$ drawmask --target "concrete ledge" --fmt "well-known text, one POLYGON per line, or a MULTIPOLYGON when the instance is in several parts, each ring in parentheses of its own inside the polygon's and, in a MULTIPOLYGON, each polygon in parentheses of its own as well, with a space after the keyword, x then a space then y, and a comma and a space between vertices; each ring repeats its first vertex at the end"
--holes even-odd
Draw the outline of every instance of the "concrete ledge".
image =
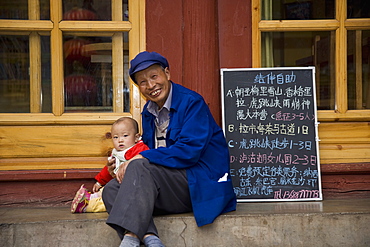
MULTIPOLYGON (((369 224, 370 220, 370 198, 360 200, 327 200, 320 202, 291 202, 269 203, 239 203, 237 211, 219 216, 213 224, 198 228, 195 223, 192 214, 185 214, 156 217, 155 221, 163 242, 169 247, 176 246, 196 247, 201 246, 320 246, 370 246, 369 224)), ((3 246, 64 246, 68 247, 103 246, 119 246, 120 241, 114 230, 105 224, 107 213, 75 214, 69 213, 69 208, 0 208, 0 239, 3 246)))

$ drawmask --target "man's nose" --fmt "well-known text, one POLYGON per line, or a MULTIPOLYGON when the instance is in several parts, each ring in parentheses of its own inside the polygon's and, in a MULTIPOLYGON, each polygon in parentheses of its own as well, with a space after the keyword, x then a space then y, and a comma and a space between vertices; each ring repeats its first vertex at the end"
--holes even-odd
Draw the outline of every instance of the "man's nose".
POLYGON ((155 87, 156 83, 155 80, 150 80, 152 79, 148 80, 148 87, 151 88, 155 87))

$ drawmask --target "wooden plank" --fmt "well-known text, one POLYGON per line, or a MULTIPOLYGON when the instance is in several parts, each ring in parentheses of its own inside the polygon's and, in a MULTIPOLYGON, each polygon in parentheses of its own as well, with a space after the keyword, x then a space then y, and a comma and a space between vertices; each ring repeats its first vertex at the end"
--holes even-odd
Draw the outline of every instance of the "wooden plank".
POLYGON ((252 0, 252 52, 252 66, 253 68, 257 68, 261 67, 261 38, 261 32, 259 29, 259 23, 261 19, 261 11, 260 0, 252 0))
POLYGON ((344 121, 370 121, 370 110, 348 110, 347 112, 343 113, 341 113, 337 111, 318 111, 318 120, 322 122, 327 121, 333 122, 344 121))
MULTIPOLYGON (((335 31, 331 31, 330 33, 330 37, 329 58, 330 64, 335 66, 335 57, 336 53, 335 52, 336 43, 335 36, 336 38, 336 33, 335 31)), ((335 89, 336 81, 336 76, 335 74, 336 72, 334 68, 330 68, 330 86, 331 90, 335 89)), ((336 98, 333 96, 331 96, 329 100, 330 109, 334 109, 335 107, 335 102, 336 98)), ((320 53, 324 52, 321 49, 320 53)))
POLYGON ((31 20, 39 20, 40 18, 40 1, 38 0, 28 0, 28 18, 31 20))
POLYGON ((222 68, 250 68, 252 65, 252 41, 251 34, 252 30, 251 23, 251 16, 252 12, 249 5, 245 4, 245 0, 219 0, 218 3, 219 46, 220 66, 222 68))
POLYGON ((363 101, 363 91, 362 64, 362 30, 356 30, 355 33, 355 50, 354 54, 355 72, 355 87, 356 95, 356 108, 354 109, 363 109, 362 103, 363 101))
POLYGON ((319 133, 320 144, 332 143, 340 145, 347 143, 370 143, 370 124, 367 122, 331 122, 333 123, 325 122, 321 122, 318 127, 319 133))
POLYGON ((123 9, 122 2, 117 0, 112 0, 111 4, 112 20, 113 21, 122 21, 123 13, 123 9))
POLYGON ((95 180, 91 178, 89 179, 79 179, 64 181, 66 180, 55 180, 36 182, 23 181, 5 182, 0 182, 3 193, 0 193, 0 207, 9 206, 20 206, 24 207, 27 206, 31 207, 60 206, 65 206, 70 207, 72 201, 75 195, 76 191, 80 188, 81 184, 85 184, 88 189, 91 190, 95 180))
POLYGON ((263 20, 259 22, 259 29, 264 32, 273 31, 277 32, 280 31, 327 31, 336 30, 339 26, 339 24, 337 20, 265 20, 267 21, 263 20))
POLYGON ((349 163, 370 162, 370 125, 366 122, 338 122, 326 123, 321 122, 319 126, 319 135, 320 161, 322 164, 349 163))
POLYGON ((59 24, 59 28, 64 32, 84 31, 91 32, 92 29, 96 32, 127 32, 131 30, 132 29, 132 25, 130 22, 126 21, 61 21, 59 24))
POLYGON ((370 191, 370 185, 369 174, 365 175, 337 175, 329 176, 331 175, 326 176, 325 175, 326 179, 323 179, 323 184, 326 185, 324 188, 329 189, 335 189, 339 191, 346 192, 344 191, 362 190, 366 190, 370 191))
POLYGON ((52 21, 46 20, 16 20, 12 19, 12 20, 1 19, 0 22, 0 31, 50 31, 52 30, 54 25, 52 21))
POLYGON ((338 147, 336 148, 338 149, 328 150, 326 149, 320 145, 320 162, 323 164, 344 163, 352 163, 369 162, 370 160, 370 150, 369 152, 370 145, 369 145, 365 148, 361 149, 357 147, 353 146, 355 147, 353 149, 349 149, 344 146, 338 147))
POLYGON ((101 169, 105 164, 106 166, 107 156, 100 157, 76 157, 54 158, 16 158, 0 159, 0 171, 9 171, 16 170, 18 171, 23 170, 27 171, 36 170, 46 170, 69 169, 101 169))
POLYGON ((41 91, 42 93, 41 80, 41 42, 40 35, 36 32, 32 32, 29 37, 30 63, 30 68, 29 66, 30 74, 30 113, 40 113, 42 110, 42 96, 41 91))
MULTIPOLYGON (((139 0, 138 12, 139 20, 144 20, 139 22, 139 34, 140 38, 138 42, 139 42, 139 46, 141 51, 144 51, 146 48, 146 31, 147 33, 146 26, 146 12, 145 14, 146 6, 146 2, 145 0, 141 0, 140 2, 139 0)), ((171 11, 173 11, 172 8, 171 11)), ((173 18, 172 19, 173 21, 173 18)))
MULTIPOLYGON (((145 17, 145 9, 142 7, 145 6, 145 0, 141 0, 139 1, 129 1, 129 6, 128 6, 130 13, 137 13, 137 15, 130 15, 130 21, 132 25, 132 29, 129 33, 129 55, 128 57, 129 61, 135 57, 139 52, 146 50, 146 34, 145 36, 146 30, 141 28, 146 27, 142 24, 141 17, 145 17)), ((137 86, 133 83, 130 78, 130 110, 134 119, 141 119, 141 110, 146 102, 142 96, 137 86)), ((155 29, 159 28, 156 25, 155 29)))
POLYGON ((219 55, 217 21, 217 4, 212 0, 204 0, 202 1, 192 0, 183 1, 183 21, 184 25, 183 32, 183 45, 184 53, 182 58, 184 62, 183 66, 183 81, 182 85, 195 91, 202 95, 204 99, 211 111, 213 116, 217 123, 221 123, 221 114, 219 107, 221 104, 221 96, 219 64, 219 55))
POLYGON ((111 140, 106 138, 106 133, 110 131, 111 125, 94 125, 90 126, 82 125, 77 126, 5 126, 0 129, 1 140, 0 147, 0 158, 32 158, 55 157, 100 157, 105 156, 112 145, 111 140))
POLYGON ((347 164, 349 163, 341 164, 326 164, 321 166, 321 173, 324 174, 370 174, 370 162, 366 163, 357 163, 347 164))
POLYGON ((64 111, 64 84, 61 82, 64 82, 64 78, 63 47, 63 36, 62 32, 59 28, 59 24, 62 18, 62 4, 61 0, 50 1, 50 11, 51 19, 54 23, 54 27, 51 33, 51 65, 52 97, 52 113, 56 116, 61 116, 64 111))
POLYGON ((347 19, 345 22, 345 25, 348 30, 360 30, 358 29, 365 30, 369 30, 370 28, 370 19, 366 18, 355 18, 351 19, 347 19))
POLYGON ((328 144, 324 144, 320 145, 320 149, 321 151, 328 150, 339 150, 344 152, 345 151, 353 151, 358 150, 358 152, 361 152, 360 149, 366 150, 370 148, 370 143, 363 143, 353 144, 355 143, 337 144, 330 143, 328 144))
POLYGON ((324 192, 324 199, 355 198, 370 198, 370 174, 360 175, 352 175, 344 174, 342 175, 335 174, 331 175, 322 175, 322 188, 324 192))
POLYGON ((18 171, 20 170, 14 171, 0 171, 0 181, 4 182, 7 181, 35 181, 56 180, 60 180, 83 179, 92 179, 99 173, 101 169, 65 169, 61 170, 30 170, 18 171))
MULTIPOLYGON (((60 116, 55 116, 52 114, 45 113, 33 114, 21 114, 23 113, 15 114, 0 114, 0 125, 10 125, 14 126, 31 125, 35 126, 44 125, 92 125, 111 124, 117 119, 124 116, 130 117, 133 116, 129 113, 104 113, 100 112, 88 113, 81 112, 79 113, 65 113, 60 116)), ((140 115, 136 120, 141 124, 141 117, 140 115)))
POLYGON ((113 112, 123 112, 124 110, 124 73, 123 68, 124 70, 123 57, 123 33, 117 33, 113 35, 112 40, 112 69, 113 91, 113 112))
POLYGON ((336 8, 336 16, 339 23, 339 27, 336 31, 336 53, 335 57, 336 59, 335 63, 336 85, 335 90, 336 106, 336 110, 340 113, 345 113, 348 109, 347 86, 347 53, 346 55, 347 47, 347 31, 344 24, 346 18, 347 8, 346 1, 337 1, 336 8))
POLYGON ((347 163, 354 163, 369 162, 369 151, 366 149, 360 150, 362 149, 342 150, 330 150, 320 149, 320 160, 321 164, 326 164, 347 163))

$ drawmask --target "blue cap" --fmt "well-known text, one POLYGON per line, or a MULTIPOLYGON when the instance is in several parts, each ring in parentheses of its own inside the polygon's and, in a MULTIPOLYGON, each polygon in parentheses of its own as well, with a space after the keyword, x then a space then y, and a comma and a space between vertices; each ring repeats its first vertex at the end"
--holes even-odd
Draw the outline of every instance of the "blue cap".
POLYGON ((129 74, 132 80, 136 83, 134 74, 138 72, 146 69, 151 66, 155 64, 159 64, 164 68, 168 67, 169 69, 169 65, 167 59, 158 53, 154 52, 150 52, 144 51, 140 53, 139 53, 135 58, 131 60, 130 65, 129 74))

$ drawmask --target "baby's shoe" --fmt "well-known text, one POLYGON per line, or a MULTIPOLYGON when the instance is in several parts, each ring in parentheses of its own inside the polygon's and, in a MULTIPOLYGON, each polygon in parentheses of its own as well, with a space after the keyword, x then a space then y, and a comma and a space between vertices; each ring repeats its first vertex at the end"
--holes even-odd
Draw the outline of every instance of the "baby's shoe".
POLYGON ((84 183, 77 192, 72 202, 71 208, 71 212, 74 213, 84 213, 89 202, 91 193, 84 187, 84 183))

